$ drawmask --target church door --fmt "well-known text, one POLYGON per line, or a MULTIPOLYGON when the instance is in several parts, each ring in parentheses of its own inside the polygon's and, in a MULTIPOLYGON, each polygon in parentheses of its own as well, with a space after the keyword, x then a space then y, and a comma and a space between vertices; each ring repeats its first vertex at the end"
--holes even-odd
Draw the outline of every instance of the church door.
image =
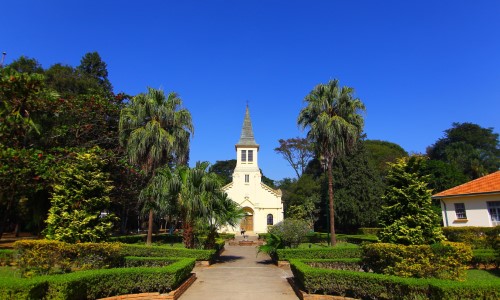
POLYGON ((241 220, 240 226, 241 230, 249 231, 253 231, 253 211, 251 208, 247 207, 243 208, 243 209, 245 213, 245 217, 241 220))

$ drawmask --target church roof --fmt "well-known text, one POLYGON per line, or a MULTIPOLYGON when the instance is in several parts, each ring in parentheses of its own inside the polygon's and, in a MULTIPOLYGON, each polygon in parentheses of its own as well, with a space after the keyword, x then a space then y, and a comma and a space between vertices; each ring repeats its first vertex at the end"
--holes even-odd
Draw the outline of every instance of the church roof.
POLYGON ((250 115, 248 106, 247 106, 241 134, 240 139, 236 145, 237 146, 254 146, 258 147, 259 146, 256 142, 254 138, 254 137, 250 115))

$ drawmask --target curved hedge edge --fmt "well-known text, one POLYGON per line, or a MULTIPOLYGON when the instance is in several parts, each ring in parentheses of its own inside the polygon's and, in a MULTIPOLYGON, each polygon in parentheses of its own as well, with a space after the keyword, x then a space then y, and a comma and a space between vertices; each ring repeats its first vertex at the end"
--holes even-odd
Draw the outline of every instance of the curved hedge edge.
POLYGON ((500 287, 496 282, 492 283, 486 281, 476 282, 460 282, 448 280, 430 279, 404 278, 387 275, 350 271, 345 271, 314 268, 309 266, 299 259, 291 259, 290 264, 296 283, 301 289, 310 293, 317 293, 332 294, 357 298, 382 299, 481 299, 500 299, 500 287))
POLYGON ((77 272, 60 275, 41 276, 30 279, 14 278, 0 281, 0 299, 94 299, 124 294, 150 292, 167 292, 176 288, 187 278, 189 277, 195 264, 195 258, 182 258, 176 262, 165 267, 161 267, 149 268, 145 267, 93 270, 77 272))

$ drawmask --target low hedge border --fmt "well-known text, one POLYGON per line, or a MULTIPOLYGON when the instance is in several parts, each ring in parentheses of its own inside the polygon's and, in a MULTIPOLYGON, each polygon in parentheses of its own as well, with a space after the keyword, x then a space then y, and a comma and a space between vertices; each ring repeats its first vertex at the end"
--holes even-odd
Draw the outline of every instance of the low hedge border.
POLYGON ((15 251, 10 249, 0 249, 0 266, 6 266, 10 265, 14 262, 15 258, 15 251))
POLYGON ((361 258, 362 253, 360 246, 347 246, 327 248, 298 249, 277 249, 277 259, 280 261, 284 261, 292 259, 329 259, 352 258, 361 258))
POLYGON ((180 258, 163 257, 142 257, 128 256, 124 258, 124 267, 128 268, 133 267, 164 267, 172 264, 178 261, 179 261, 180 258))
POLYGON ((302 260, 305 264, 311 267, 316 268, 332 269, 339 270, 362 271, 363 267, 362 260, 359 258, 345 258, 341 259, 320 259, 302 260))
POLYGON ((124 294, 151 292, 158 292, 162 293, 167 292, 176 288, 189 276, 195 264, 195 260, 191 258, 182 258, 166 267, 150 268, 143 267, 133 268, 121 268, 83 271, 59 275, 54 275, 40 276, 29 279, 15 278, 7 278, 0 283, 0 299, 94 299, 124 294))
MULTIPOLYGON (((147 238, 147 234, 139 234, 135 235, 116 236, 108 238, 110 242, 118 242, 128 244, 145 243, 147 238)), ((181 235, 160 234, 152 235, 152 242, 155 243, 169 244, 178 243, 182 243, 183 240, 181 235)))
POLYGON ((210 250, 190 249, 178 248, 173 248, 169 246, 152 246, 142 245, 126 244, 122 244, 120 252, 123 256, 155 257, 181 257, 194 258, 198 261, 213 261, 218 254, 218 250, 214 249, 210 250))
POLYGON ((492 249, 475 249, 477 250, 473 250, 473 257, 471 263, 474 268, 489 268, 493 267, 497 269, 500 267, 500 258, 497 254, 496 250, 492 249))
POLYGON ((461 242, 469 244, 474 249, 482 249, 499 247, 500 245, 495 245, 496 241, 500 235, 500 226, 492 227, 481 227, 468 226, 464 227, 443 227, 443 233, 447 239, 452 242, 461 242))
POLYGON ((434 299, 438 300, 457 299, 500 299, 500 287, 497 282, 491 283, 486 281, 478 282, 459 282, 446 280, 430 279, 403 278, 395 276, 361 272, 336 270, 316 268, 307 265, 308 260, 290 259, 291 267, 296 283, 302 288, 309 293, 318 293, 345 296, 349 297, 367 299, 434 299))

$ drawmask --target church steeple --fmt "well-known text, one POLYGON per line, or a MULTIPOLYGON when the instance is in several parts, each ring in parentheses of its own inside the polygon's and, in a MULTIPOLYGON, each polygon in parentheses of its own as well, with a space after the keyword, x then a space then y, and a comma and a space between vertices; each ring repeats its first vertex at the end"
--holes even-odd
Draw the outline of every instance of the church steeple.
POLYGON ((236 147, 247 146, 259 147, 255 140, 253 132, 252 125, 250 117, 249 108, 247 104, 244 120, 242 129, 240 139, 236 145, 236 147))

